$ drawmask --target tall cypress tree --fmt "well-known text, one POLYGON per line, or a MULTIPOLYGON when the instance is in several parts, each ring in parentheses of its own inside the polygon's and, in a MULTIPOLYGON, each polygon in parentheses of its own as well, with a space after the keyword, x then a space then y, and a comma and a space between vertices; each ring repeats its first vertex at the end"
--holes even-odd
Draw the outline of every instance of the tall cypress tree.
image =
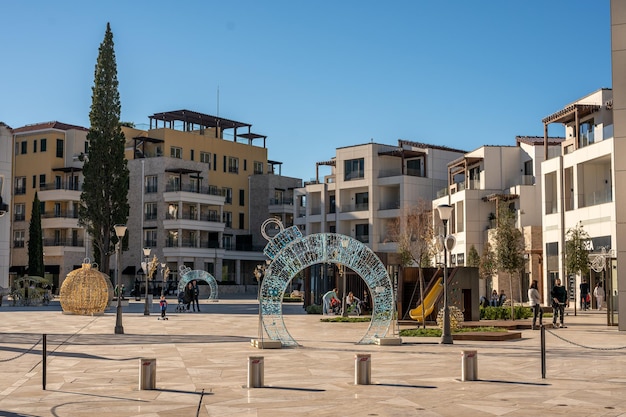
POLYGON ((42 234, 41 217, 41 203, 38 196, 36 192, 32 205, 31 216, 29 227, 28 256, 28 276, 35 276, 44 277, 44 266, 42 234))
POLYGON ((115 246, 110 237, 115 236, 113 225, 120 223, 125 224, 128 216, 128 187, 129 173, 124 155, 125 139, 120 123, 121 106, 118 88, 117 70, 112 33, 108 22, 104 38, 100 46, 95 70, 94 85, 92 89, 92 103, 90 113, 90 129, 87 136, 89 147, 88 155, 83 166, 84 180, 79 211, 79 224, 85 227, 92 238, 94 258, 104 273, 109 274, 109 260, 115 246))

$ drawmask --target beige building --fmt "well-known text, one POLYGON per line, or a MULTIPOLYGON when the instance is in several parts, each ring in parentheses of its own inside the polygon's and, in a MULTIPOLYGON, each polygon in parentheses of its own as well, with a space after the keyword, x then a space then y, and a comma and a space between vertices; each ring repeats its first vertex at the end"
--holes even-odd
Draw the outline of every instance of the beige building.
POLYGON ((41 203, 41 208, 45 272, 47 277, 52 278, 56 290, 67 273, 80 266, 88 254, 86 237, 83 228, 78 226, 78 207, 80 200, 82 181, 82 163, 77 156, 85 152, 87 144, 86 137, 88 128, 57 122, 48 122, 24 126, 13 130, 12 200, 10 210, 12 243, 11 247, 10 276, 17 277, 27 273, 28 259, 28 232, 34 198, 36 192, 41 203))
POLYGON ((12 133, 11 128, 0 121, 0 288, 9 288, 10 243, 10 228, 11 224, 10 211, 12 176, 11 172, 12 160, 12 133))

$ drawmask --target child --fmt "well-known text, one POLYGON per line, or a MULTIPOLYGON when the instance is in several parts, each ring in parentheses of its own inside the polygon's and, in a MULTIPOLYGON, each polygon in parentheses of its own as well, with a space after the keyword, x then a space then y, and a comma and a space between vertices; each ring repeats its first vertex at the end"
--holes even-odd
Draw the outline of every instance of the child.
POLYGON ((161 319, 166 320, 167 320, 166 313, 167 306, 167 302, 164 295, 163 294, 160 298, 160 304, 159 302, 161 313, 161 319))

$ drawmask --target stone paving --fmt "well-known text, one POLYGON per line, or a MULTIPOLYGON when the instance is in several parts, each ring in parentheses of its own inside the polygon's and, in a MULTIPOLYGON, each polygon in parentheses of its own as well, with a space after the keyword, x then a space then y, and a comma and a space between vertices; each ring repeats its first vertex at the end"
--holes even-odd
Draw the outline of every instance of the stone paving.
POLYGON ((100 316, 89 317, 61 314, 58 304, 39 308, 0 307, 0 416, 233 416, 276 417, 300 415, 333 416, 626 416, 626 334, 608 326, 603 311, 569 312, 565 328, 546 331, 546 379, 541 376, 540 331, 522 330, 522 338, 511 341, 457 341, 452 345, 440 345, 436 338, 405 338, 399 346, 355 345, 366 332, 368 323, 321 323, 320 316, 306 315, 301 305, 283 304, 286 327, 301 347, 259 350, 249 346, 258 333, 258 311, 255 299, 228 299, 213 303, 201 303, 201 313, 170 313, 167 321, 157 320, 156 304, 150 316, 143 316, 143 304, 133 302, 123 310, 124 335, 114 335, 115 313, 113 309, 100 316), (157 358, 156 390, 139 390, 140 358, 157 358), (264 356, 264 388, 247 388, 248 356, 264 356), (461 382, 461 350, 478 350, 478 380, 461 382), (371 385, 354 385, 356 353, 371 354, 371 385), (38 343, 45 332, 47 341, 46 390, 43 389, 42 344, 38 343))

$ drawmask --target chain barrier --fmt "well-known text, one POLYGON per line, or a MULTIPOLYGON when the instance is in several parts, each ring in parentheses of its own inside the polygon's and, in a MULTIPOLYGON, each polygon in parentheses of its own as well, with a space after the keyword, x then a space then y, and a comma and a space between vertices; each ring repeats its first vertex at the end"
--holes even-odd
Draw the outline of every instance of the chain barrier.
POLYGON ((33 350, 43 339, 43 337, 41 337, 35 344, 25 351, 11 358, 6 359, 2 359, 1 358, 0 363, 7 362, 18 359, 19 358, 27 354, 33 350))
POLYGON ((607 351, 619 350, 626 349, 626 346, 616 347, 599 347, 587 346, 567 339, 544 327, 545 331, 549 333, 558 339, 570 344, 586 349, 596 350, 607 351))

